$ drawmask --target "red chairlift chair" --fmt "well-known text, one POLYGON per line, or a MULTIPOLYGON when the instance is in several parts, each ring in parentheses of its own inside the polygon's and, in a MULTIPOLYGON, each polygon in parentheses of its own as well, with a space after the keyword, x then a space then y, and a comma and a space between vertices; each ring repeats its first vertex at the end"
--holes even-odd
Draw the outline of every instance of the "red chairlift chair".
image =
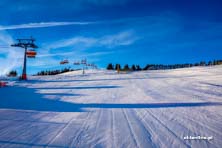
POLYGON ((28 50, 26 53, 27 57, 30 58, 35 58, 35 57, 37 54, 35 50, 28 50))
POLYGON ((61 65, 68 64, 70 62, 68 60, 64 60, 60 62, 61 65))

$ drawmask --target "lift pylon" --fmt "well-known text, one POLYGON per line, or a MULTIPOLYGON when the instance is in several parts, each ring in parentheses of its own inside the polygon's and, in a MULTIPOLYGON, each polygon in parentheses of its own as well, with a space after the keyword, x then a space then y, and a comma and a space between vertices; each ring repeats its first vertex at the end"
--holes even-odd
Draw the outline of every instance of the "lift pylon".
POLYGON ((18 42, 14 44, 10 45, 13 47, 20 47, 25 49, 24 55, 24 59, 23 68, 22 75, 21 79, 23 80, 27 80, 26 67, 27 50, 27 48, 31 48, 33 49, 38 48, 37 44, 36 46, 34 42, 35 42, 35 38, 34 40, 32 37, 28 39, 17 39, 18 42))

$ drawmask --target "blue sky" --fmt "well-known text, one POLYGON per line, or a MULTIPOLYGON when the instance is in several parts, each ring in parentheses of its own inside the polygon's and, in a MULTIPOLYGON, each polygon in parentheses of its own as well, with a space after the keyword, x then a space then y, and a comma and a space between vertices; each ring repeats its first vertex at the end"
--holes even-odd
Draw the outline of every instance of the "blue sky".
MULTIPOLYGON (((59 69, 63 67, 58 64, 62 59, 69 59, 71 63, 85 58, 103 68, 109 63, 132 64, 139 64, 142 66, 153 63, 160 64, 168 64, 194 62, 205 60, 222 59, 222 9, 222 2, 218 0, 121 0, 44 0, 0 0, 0 68, 1 74, 5 73, 12 69, 16 69, 21 72, 23 54, 23 50, 18 48, 12 48, 8 46, 14 42, 16 38, 20 38, 32 36, 37 40, 36 42, 39 46, 37 59, 28 59, 28 73, 31 74, 44 69, 59 69)), ((73 68, 78 68, 70 64, 69 66, 73 68)))

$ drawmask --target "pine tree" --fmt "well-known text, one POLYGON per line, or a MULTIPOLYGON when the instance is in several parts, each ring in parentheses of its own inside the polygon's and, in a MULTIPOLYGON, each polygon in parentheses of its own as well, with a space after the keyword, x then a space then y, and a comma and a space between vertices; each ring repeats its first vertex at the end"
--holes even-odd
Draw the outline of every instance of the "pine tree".
POLYGON ((210 60, 208 63, 208 66, 212 66, 213 64, 212 60, 211 62, 210 60))
POLYGON ((199 65, 201 66, 205 66, 206 64, 206 62, 205 61, 201 61, 199 65))
POLYGON ((138 71, 142 70, 139 65, 136 65, 136 70, 138 71))
POLYGON ((115 70, 119 70, 117 69, 121 70, 121 65, 120 64, 116 64, 115 66, 115 70))
POLYGON ((107 67, 107 70, 114 70, 112 63, 109 63, 107 67))
POLYGON ((134 72, 136 70, 136 66, 133 64, 131 68, 134 72))
POLYGON ((130 69, 127 63, 124 67, 124 71, 129 71, 130 69))
POLYGON ((10 77, 16 77, 17 75, 17 71, 15 69, 13 72, 13 70, 9 72, 8 75, 10 77))

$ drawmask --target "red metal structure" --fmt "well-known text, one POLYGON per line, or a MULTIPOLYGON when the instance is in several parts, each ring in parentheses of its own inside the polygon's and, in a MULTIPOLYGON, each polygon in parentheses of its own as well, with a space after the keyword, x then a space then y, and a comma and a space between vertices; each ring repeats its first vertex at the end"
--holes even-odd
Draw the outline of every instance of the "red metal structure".
POLYGON ((0 87, 5 87, 7 83, 8 82, 4 82, 0 81, 0 87))
POLYGON ((23 80, 27 80, 26 67, 26 58, 29 57, 29 58, 32 57, 32 58, 35 57, 36 53, 34 50, 30 52, 31 51, 27 51, 27 48, 31 48, 33 49, 38 48, 34 43, 35 39, 33 39, 32 37, 29 39, 17 39, 18 43, 10 45, 13 47, 20 47, 25 49, 24 56, 23 70, 21 78, 23 80))

